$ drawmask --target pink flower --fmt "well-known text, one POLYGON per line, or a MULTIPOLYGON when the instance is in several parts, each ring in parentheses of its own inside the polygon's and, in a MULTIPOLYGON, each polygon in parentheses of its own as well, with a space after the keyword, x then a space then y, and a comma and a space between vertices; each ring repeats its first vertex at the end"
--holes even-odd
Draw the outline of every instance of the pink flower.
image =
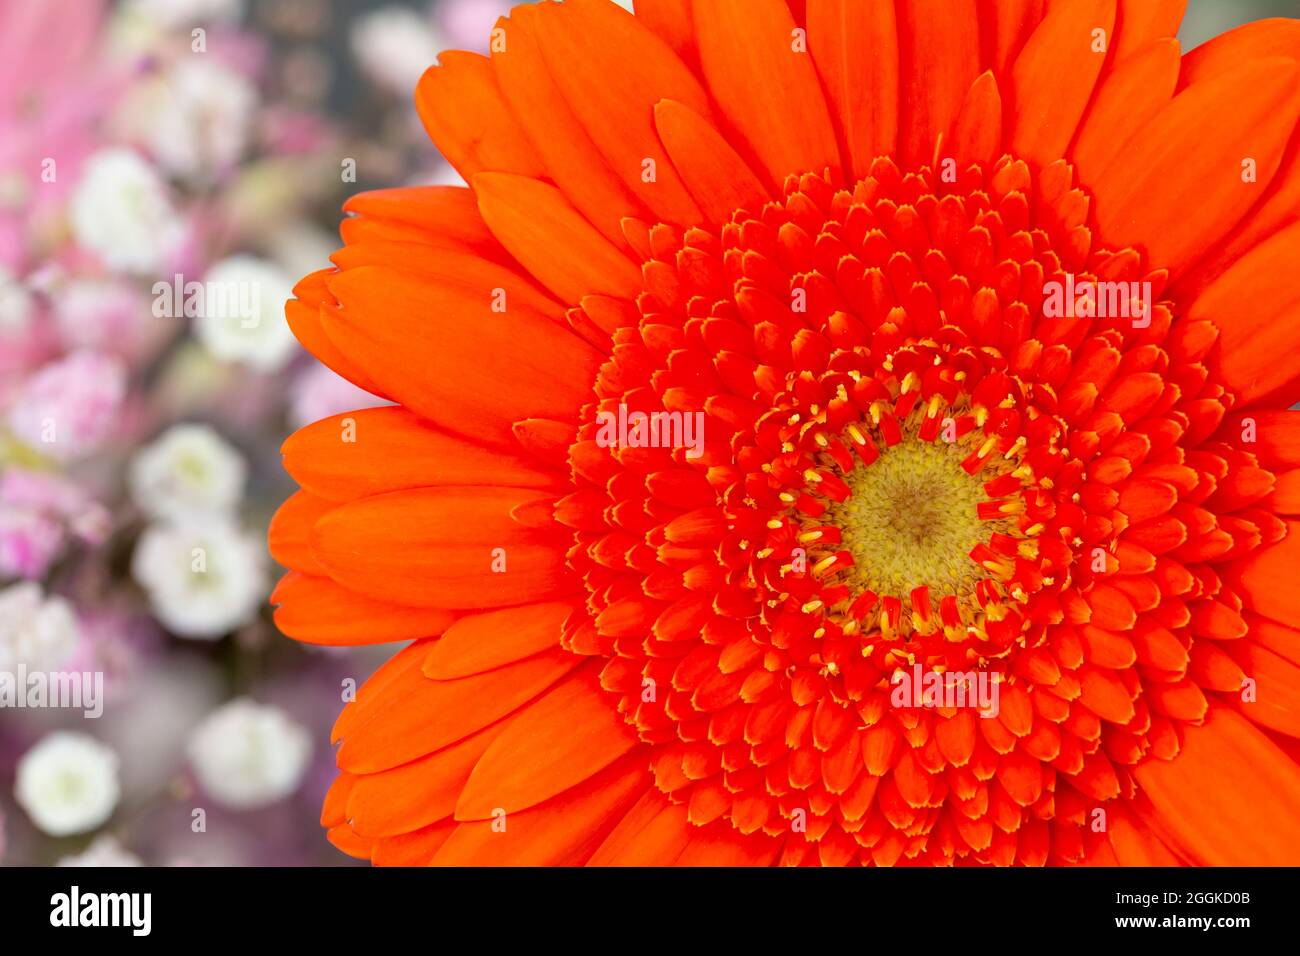
POLYGON ((18 438, 52 458, 64 462, 77 459, 95 450, 108 435, 124 396, 127 382, 125 369, 118 359, 87 351, 79 351, 39 369, 21 388, 8 414, 10 428, 18 438))
POLYGON ((76 179, 81 160, 96 146, 95 130, 120 84, 121 76, 96 52, 105 4, 100 0, 44 0, 34 3, 23 0, 0 0, 0 261, 17 267, 29 248, 20 238, 28 229, 45 220, 76 179))
POLYGON ((108 512, 73 483, 57 475, 11 467, 0 475, 0 577, 41 578, 59 555, 69 535, 91 544, 98 544, 105 538, 111 522, 108 512))
POLYGON ((323 365, 313 364, 297 377, 292 385, 290 415, 294 427, 298 428, 327 417, 340 413, 387 403, 347 381, 323 365))
POLYGON ((132 364, 147 358, 175 327, 175 320, 154 318, 148 299, 139 290, 119 280, 73 278, 58 286, 53 297, 52 312, 63 346, 68 350, 87 349, 110 353, 132 364))
POLYGON ((509 12, 517 0, 453 0, 453 2, 444 2, 437 8, 437 23, 449 47, 479 52, 487 52, 491 32, 498 18, 509 12))

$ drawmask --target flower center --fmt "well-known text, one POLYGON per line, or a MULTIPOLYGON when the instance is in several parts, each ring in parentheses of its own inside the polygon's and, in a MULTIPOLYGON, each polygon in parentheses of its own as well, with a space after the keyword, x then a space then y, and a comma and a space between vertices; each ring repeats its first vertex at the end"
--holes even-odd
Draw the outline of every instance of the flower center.
POLYGON ((956 594, 961 604, 968 604, 983 570, 968 555, 990 536, 990 524, 980 519, 977 506, 986 499, 981 481, 962 470, 961 461, 969 452, 962 441, 925 442, 914 437, 884 451, 871 466, 854 469, 847 477, 851 497, 827 511, 826 520, 841 527, 844 545, 854 557, 854 567, 846 578, 855 590, 870 590, 880 594, 909 595, 920 586, 937 595, 956 594))

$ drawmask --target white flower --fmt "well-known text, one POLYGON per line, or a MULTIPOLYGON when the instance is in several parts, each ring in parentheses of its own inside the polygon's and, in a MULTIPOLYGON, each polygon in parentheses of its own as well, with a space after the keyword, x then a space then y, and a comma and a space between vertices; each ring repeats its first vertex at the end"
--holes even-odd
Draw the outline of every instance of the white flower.
POLYGON ((209 57, 191 57, 182 60, 139 92, 135 111, 139 120, 139 132, 150 153, 166 171, 186 178, 199 178, 230 168, 244 154, 257 101, 256 90, 247 78, 209 57))
POLYGON ((230 512, 239 500, 247 474, 247 467, 240 453, 211 428, 201 424, 175 425, 135 455, 130 465, 129 480, 133 499, 151 517, 179 520, 196 515, 230 512))
POLYGON ((160 22, 169 26, 193 26, 203 23, 236 21, 243 15, 243 0, 129 0, 127 11, 149 20, 160 22))
POLYGON ((91 830, 105 822, 112 815, 120 796, 117 757, 113 750, 88 735, 71 732, 55 732, 45 737, 19 760, 16 769, 15 797, 39 829, 52 836, 64 836, 91 830))
POLYGON ((263 539, 244 534, 226 520, 214 517, 192 519, 180 524, 162 523, 151 525, 140 537, 132 561, 132 574, 148 593, 154 614, 165 627, 178 636, 199 639, 216 639, 251 619, 265 597, 266 572, 263 539))
POLYGON ((351 45, 353 53, 365 74, 392 92, 407 96, 424 72, 433 62, 442 45, 429 20, 412 10, 401 7, 391 6, 378 9, 358 17, 351 29, 351 45))
POLYGON ((225 806, 241 809, 263 806, 287 796, 296 790, 305 772, 311 752, 310 736, 304 728, 275 707, 259 704, 247 698, 238 698, 215 710, 195 731, 188 746, 189 758, 198 779, 205 791, 225 806))
POLYGON ((77 620, 70 604, 60 597, 43 597, 40 586, 32 582, 22 582, 0 590, 0 671, 14 672, 20 663, 33 671, 56 671, 70 658, 80 638, 77 620))
POLYGON ((181 238, 181 229, 164 184, 154 169, 135 153, 126 149, 112 148, 98 152, 89 158, 71 200, 71 218, 74 235, 80 245, 98 255, 109 268, 141 273, 158 269, 181 238))
POLYGON ((196 331, 199 339, 211 354, 220 359, 241 362, 261 371, 273 371, 284 365, 294 351, 295 340, 284 317, 284 306, 292 291, 292 282, 279 268, 267 261, 244 255, 238 255, 223 260, 212 267, 205 276, 203 306, 197 321, 196 331))
POLYGON ((142 861, 136 856, 123 848, 113 835, 105 834, 96 838, 82 853, 63 857, 55 864, 59 867, 139 867, 143 865, 142 861))

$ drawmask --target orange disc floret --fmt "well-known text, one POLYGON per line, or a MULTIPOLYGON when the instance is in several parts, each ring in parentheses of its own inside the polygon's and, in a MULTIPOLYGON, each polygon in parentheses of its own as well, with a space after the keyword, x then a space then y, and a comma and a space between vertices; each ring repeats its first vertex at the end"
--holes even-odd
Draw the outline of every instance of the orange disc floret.
POLYGON ((303 487, 275 517, 271 550, 290 570, 276 594, 278 623, 293 638, 324 644, 411 641, 365 684, 335 726, 340 772, 321 816, 336 846, 379 863, 840 864, 1295 863, 1300 827, 1290 809, 1300 788, 1300 605, 1288 578, 1299 557, 1300 467, 1293 273, 1300 246, 1300 32, 1287 20, 1249 26, 1179 57, 1180 0, 957 3, 939 19, 911 0, 862 4, 847 0, 650 0, 632 17, 602 0, 523 6, 498 25, 491 56, 449 55, 421 81, 416 104, 431 136, 471 185, 382 191, 353 198, 333 267, 302 280, 287 311, 296 335, 327 366, 393 403, 304 428, 284 445, 286 466, 303 487))

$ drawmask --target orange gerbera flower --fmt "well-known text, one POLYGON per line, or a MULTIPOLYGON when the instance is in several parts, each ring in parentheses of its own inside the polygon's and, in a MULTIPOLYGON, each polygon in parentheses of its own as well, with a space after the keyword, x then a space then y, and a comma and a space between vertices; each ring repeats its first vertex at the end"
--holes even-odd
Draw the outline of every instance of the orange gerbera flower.
POLYGON ((604 0, 521 6, 494 31, 491 57, 450 52, 421 79, 415 102, 433 140, 471 186, 394 189, 354 197, 334 265, 301 281, 287 315, 302 344, 338 373, 397 404, 317 422, 286 441, 285 465, 302 487, 275 518, 271 549, 291 569, 274 596, 286 634, 322 645, 409 641, 346 706, 335 729, 341 771, 322 813, 334 844, 377 863, 806 864, 1300 863, 1300 587, 1300 415, 1284 411, 1300 394, 1300 21, 1257 22, 1179 57, 1180 0, 639 0, 636 18, 604 0))

